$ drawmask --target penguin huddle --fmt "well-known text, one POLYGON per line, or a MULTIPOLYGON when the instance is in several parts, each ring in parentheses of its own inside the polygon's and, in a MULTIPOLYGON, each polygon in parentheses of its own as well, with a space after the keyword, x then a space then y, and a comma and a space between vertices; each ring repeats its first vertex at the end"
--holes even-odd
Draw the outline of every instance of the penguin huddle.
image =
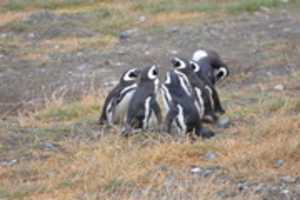
POLYGON ((158 67, 155 65, 140 69, 134 68, 127 71, 122 75, 119 82, 109 94, 105 100, 99 122, 102 125, 110 125, 119 124, 124 125, 122 133, 125 137, 135 130, 147 130, 155 128, 171 133, 181 134, 193 133, 204 138, 209 138, 215 135, 213 131, 203 127, 203 123, 212 123, 217 121, 218 116, 225 113, 220 100, 215 84, 229 76, 229 70, 227 66, 215 51, 196 50, 190 60, 184 58, 176 57, 171 59, 172 69, 166 73, 165 81, 160 84, 158 67), (165 113, 164 118, 159 102, 159 97, 162 98, 165 113))

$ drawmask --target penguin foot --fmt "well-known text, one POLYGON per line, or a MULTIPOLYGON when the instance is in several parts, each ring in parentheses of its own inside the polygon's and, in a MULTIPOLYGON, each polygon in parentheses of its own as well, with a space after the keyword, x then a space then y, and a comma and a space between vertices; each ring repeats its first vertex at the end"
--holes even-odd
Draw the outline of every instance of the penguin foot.
POLYGON ((203 139, 207 139, 211 138, 215 136, 215 133, 209 129, 208 128, 204 128, 204 127, 200 129, 197 135, 200 135, 203 139))

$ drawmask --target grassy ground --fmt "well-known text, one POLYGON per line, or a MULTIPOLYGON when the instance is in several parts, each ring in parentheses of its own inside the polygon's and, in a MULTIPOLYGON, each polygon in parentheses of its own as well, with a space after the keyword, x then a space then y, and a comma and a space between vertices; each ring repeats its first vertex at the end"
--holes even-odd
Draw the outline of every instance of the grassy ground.
MULTIPOLYGON (((226 169, 231 176, 238 180, 271 181, 282 175, 299 176, 300 160, 300 120, 299 116, 300 110, 299 94, 288 91, 279 92, 267 85, 258 93, 256 89, 248 88, 238 92, 228 93, 221 91, 229 116, 233 123, 229 129, 223 130, 216 129, 218 136, 212 140, 191 142, 188 138, 173 138, 155 133, 147 133, 134 136, 128 139, 120 137, 118 129, 107 131, 100 130, 95 123, 99 113, 99 104, 103 101, 102 97, 95 95, 86 96, 80 101, 65 105, 62 99, 52 100, 45 108, 32 113, 27 113, 19 116, 14 123, 2 121, 0 139, 4 141, 1 147, 1 156, 10 159, 17 159, 17 164, 9 167, 0 166, 1 184, 0 194, 3 198, 16 199, 75 199, 81 197, 85 199, 135 199, 132 194, 136 191, 149 189, 149 193, 142 195, 144 199, 152 199, 150 191, 165 192, 164 184, 172 171, 188 181, 194 179, 187 173, 192 166, 219 166, 226 169), (218 155, 218 159, 210 161, 206 159, 207 152, 214 152, 218 155), (286 160, 284 166, 277 168, 276 161, 282 159, 286 160), (156 170, 164 165, 168 170, 156 170)), ((192 195, 215 199, 214 192, 227 186, 213 184, 205 186, 205 190, 198 191, 197 187, 202 187, 203 182, 193 184, 192 195)), ((286 87, 292 89, 297 81, 292 82, 282 78, 273 82, 284 82, 286 87)), ((181 192, 188 192, 186 188, 181 192)))
MULTIPOLYGON (((175 138, 155 133, 144 133, 128 138, 119 137, 119 128, 110 130, 100 129, 96 123, 106 91, 93 89, 77 101, 67 102, 64 96, 53 94, 42 108, 22 111, 16 116, 3 116, 0 122, 0 199, 158 199, 162 198, 173 199, 189 194, 195 199, 217 199, 216 192, 228 187, 228 183, 216 183, 213 178, 200 181, 189 173, 192 166, 201 166, 205 167, 216 166, 223 168, 230 177, 237 180, 250 180, 264 182, 271 182, 284 175, 300 176, 300 105, 299 80, 300 74, 299 70, 292 74, 274 77, 270 81, 256 82, 250 85, 240 85, 239 91, 232 88, 220 88, 220 94, 232 123, 229 129, 220 129, 212 127, 218 134, 216 138, 206 141, 200 140, 192 141, 188 138, 175 138), (214 160, 207 160, 207 152, 215 152, 219 157, 214 160), (168 180, 176 174, 176 187, 168 185, 168 180), (285 88, 282 92, 274 89, 275 84, 283 84, 285 88), (285 164, 281 167, 276 166, 276 161, 284 159, 285 164)), ((79 48, 113 48, 118 41, 118 33, 134 25, 146 29, 156 27, 167 26, 171 23, 178 24, 192 22, 199 19, 218 18, 242 12, 254 12, 263 7, 271 8, 285 5, 281 0, 264 0, 236 1, 232 0, 208 1, 198 4, 193 1, 166 0, 144 1, 84 1, 80 0, 50 1, 13 0, 1 3, 1 18, 0 25, 2 29, 16 30, 22 33, 30 33, 33 25, 21 20, 39 9, 49 9, 59 15, 80 14, 86 17, 87 21, 72 22, 74 26, 78 26, 100 33, 92 37, 63 36, 40 40, 35 47, 28 46, 23 37, 13 36, 8 40, 2 38, 0 49, 5 50, 12 46, 18 51, 18 55, 27 59, 47 61, 47 55, 53 51, 72 51, 79 48), (59 50, 47 48, 58 44, 62 46, 59 50), (141 16, 146 16, 147 20, 143 23, 137 20, 141 16)), ((283 54, 288 46, 281 47, 279 43, 264 47, 274 53, 274 57, 264 60, 263 66, 279 64, 285 59, 283 54)), ((240 84, 249 74, 237 73, 228 78, 240 84)), ((238 197, 238 199, 260 199, 254 195, 238 197)), ((295 51, 300 52, 298 47, 295 51)))

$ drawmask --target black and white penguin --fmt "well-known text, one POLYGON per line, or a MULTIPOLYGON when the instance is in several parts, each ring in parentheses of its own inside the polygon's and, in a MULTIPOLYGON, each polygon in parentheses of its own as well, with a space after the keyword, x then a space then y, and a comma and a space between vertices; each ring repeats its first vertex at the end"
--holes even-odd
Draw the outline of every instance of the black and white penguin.
POLYGON ((204 82, 205 86, 204 86, 205 88, 208 92, 212 109, 216 112, 220 114, 224 114, 225 112, 225 111, 222 106, 221 103, 219 96, 214 84, 210 81, 208 77, 202 72, 201 67, 199 63, 195 61, 189 61, 189 63, 194 72, 195 73, 196 73, 199 78, 204 82))
POLYGON ((175 70, 174 70, 189 86, 189 91, 196 99, 198 103, 198 108, 199 114, 201 119, 208 122, 215 122, 218 118, 214 111, 213 104, 210 93, 210 90, 207 89, 207 84, 205 84, 205 81, 201 80, 194 72, 188 60, 186 59, 176 57, 171 60, 171 61, 175 70))
POLYGON ((99 121, 100 125, 109 124, 107 125, 112 125, 118 122, 124 122, 130 101, 137 87, 137 81, 141 71, 137 68, 133 68, 123 73, 118 83, 109 94, 105 100, 102 111, 99 121))
POLYGON ((159 87, 159 71, 157 66, 153 65, 154 66, 147 67, 142 70, 140 75, 140 79, 138 83, 138 86, 130 102, 128 111, 127 116, 125 129, 124 129, 122 134, 127 135, 130 133, 132 128, 137 129, 144 129, 144 130, 149 128, 150 119, 155 116, 159 125, 161 122, 162 118, 161 114, 161 110, 157 101, 157 94, 159 87))
POLYGON ((211 131, 207 129, 202 127, 202 123, 200 117, 197 106, 198 106, 196 99, 188 93, 185 88, 188 87, 184 81, 183 81, 181 76, 174 71, 169 71, 171 72, 167 72, 166 79, 162 86, 162 91, 164 100, 168 107, 167 112, 166 119, 165 123, 166 123, 167 132, 172 133, 172 127, 176 127, 177 133, 182 134, 190 133, 194 132, 197 136, 201 136, 204 138, 209 138, 214 136, 215 134, 211 131))
POLYGON ((198 50, 193 53, 192 60, 198 62, 198 63, 201 67, 201 73, 207 77, 213 85, 214 84, 225 79, 229 74, 229 69, 225 63, 224 63, 219 55, 219 54, 214 51, 208 50, 200 50, 202 49, 198 50))

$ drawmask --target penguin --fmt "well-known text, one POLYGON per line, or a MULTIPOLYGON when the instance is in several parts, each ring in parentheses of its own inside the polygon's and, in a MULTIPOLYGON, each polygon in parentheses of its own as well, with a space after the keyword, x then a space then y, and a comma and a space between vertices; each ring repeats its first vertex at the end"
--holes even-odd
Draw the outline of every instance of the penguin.
POLYGON ((225 113, 225 111, 221 104, 221 102, 217 91, 214 84, 210 81, 208 77, 202 72, 200 64, 198 62, 191 60, 189 63, 194 72, 195 73, 196 73, 199 78, 204 82, 205 86, 205 88, 208 92, 210 100, 211 106, 216 113, 223 114, 225 113))
POLYGON ((175 70, 174 70, 184 81, 188 86, 189 88, 190 96, 193 95, 196 99, 198 103, 198 111, 201 119, 202 119, 206 122, 216 122, 218 118, 214 111, 213 104, 210 93, 210 90, 208 89, 208 85, 194 73, 192 67, 187 59, 179 58, 180 57, 176 57, 171 60, 172 64, 175 70))
POLYGON ((168 133, 172 133, 172 126, 174 126, 179 134, 184 135, 182 134, 192 133, 194 132, 197 136, 201 136, 204 138, 211 138, 216 134, 208 129, 202 127, 202 122, 200 118, 199 112, 197 110, 197 102, 195 98, 187 93, 185 87, 188 87, 184 84, 186 84, 178 74, 173 70, 166 73, 166 78, 162 86, 162 92, 164 100, 168 106, 168 110, 165 121, 166 128, 168 133))
POLYGON ((228 66, 224 63, 219 55, 219 54, 214 51, 210 50, 205 50, 199 49, 201 50, 198 50, 193 53, 192 60, 196 61, 201 67, 201 73, 207 77, 211 83, 215 85, 218 82, 225 79, 225 78, 229 76, 230 72, 228 66))
POLYGON ((161 114, 161 110, 157 101, 157 95, 159 88, 159 71, 157 66, 153 65, 145 68, 141 71, 140 78, 138 85, 129 105, 125 127, 122 132, 125 137, 134 129, 141 129, 145 130, 150 128, 149 125, 150 120, 154 115, 159 125, 160 125, 162 118, 161 114))
POLYGON ((99 124, 102 125, 107 124, 111 126, 112 125, 118 122, 123 122, 126 115, 128 109, 129 103, 137 87, 137 80, 140 74, 140 69, 134 68, 130 69, 123 73, 120 79, 118 84, 112 89, 105 100, 103 107, 102 112, 99 119, 99 124))

